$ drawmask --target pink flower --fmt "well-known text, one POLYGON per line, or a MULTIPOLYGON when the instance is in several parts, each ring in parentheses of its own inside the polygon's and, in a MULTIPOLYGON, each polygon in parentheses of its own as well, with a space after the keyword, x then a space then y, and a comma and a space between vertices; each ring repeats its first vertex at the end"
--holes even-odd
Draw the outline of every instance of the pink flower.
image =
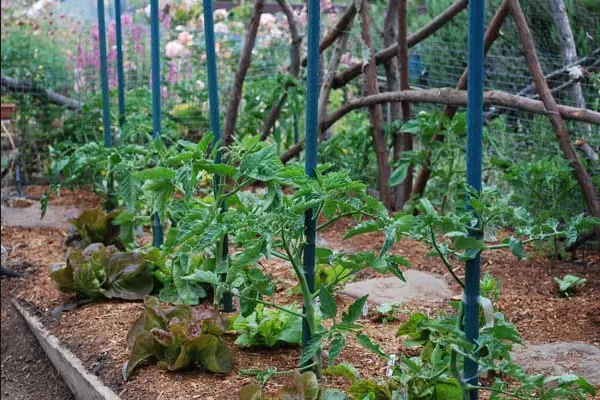
POLYGON ((77 47, 77 57, 76 68, 79 69, 83 69, 83 68, 85 64, 85 52, 81 44, 78 44, 77 47))
POLYGON ((107 38, 109 43, 115 43, 116 41, 116 23, 115 21, 111 21, 108 26, 107 33, 107 38))
POLYGON ((193 43, 193 35, 186 31, 182 31, 184 32, 179 33, 178 38, 178 42, 185 46, 191 46, 193 43))
POLYGON ((144 46, 141 44, 139 43, 135 45, 135 52, 139 55, 143 54, 144 52, 144 46))
POLYGON ((98 25, 94 25, 92 28, 91 33, 91 35, 95 41, 99 40, 99 29, 98 25))
POLYGON ((170 58, 186 57, 191 54, 190 50, 178 41, 174 40, 167 43, 166 48, 166 56, 170 58))
POLYGON ((130 14, 124 13, 126 14, 122 14, 121 18, 121 22, 123 27, 127 27, 131 25, 133 21, 132 17, 130 14))
POLYGON ((172 16, 167 14, 163 17, 161 16, 160 18, 162 26, 166 29, 169 29, 171 24, 172 16))
POLYGON ((167 80, 171 85, 175 85, 179 80, 179 74, 177 66, 175 61, 171 61, 170 65, 169 66, 169 73, 167 79, 167 80))
POLYGON ((140 42, 142 34, 142 29, 141 25, 137 25, 132 28, 132 40, 137 43, 138 42, 140 42))

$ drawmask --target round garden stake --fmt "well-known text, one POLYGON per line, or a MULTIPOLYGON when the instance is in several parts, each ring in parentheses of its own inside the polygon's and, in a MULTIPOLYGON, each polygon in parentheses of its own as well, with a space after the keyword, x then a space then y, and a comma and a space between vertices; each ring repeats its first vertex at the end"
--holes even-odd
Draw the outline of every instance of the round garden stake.
MULTIPOLYGON (((476 192, 481 192, 482 180, 482 140, 483 118, 483 86, 484 78, 483 74, 484 52, 484 0, 469 1, 468 52, 468 91, 467 114, 467 182, 476 192)), ((480 256, 478 253, 476 257, 466 262, 465 285, 465 332, 468 339, 474 342, 478 338, 479 330, 480 263, 480 256)), ((478 385, 478 363, 472 360, 465 359, 464 368, 464 378, 467 384, 478 385)), ((470 230, 470 234, 480 240, 481 233, 478 226, 470 230)), ((468 400, 475 400, 479 397, 477 390, 471 390, 468 396, 468 400)))
POLYGON ((117 61, 118 94, 119 114, 119 124, 121 128, 125 120, 125 92, 124 85, 125 87, 124 66, 123 54, 122 31, 122 19, 121 21, 122 9, 121 0, 115 0, 116 22, 116 39, 117 61))
MULTIPOLYGON (((161 132, 161 92, 160 69, 160 48, 159 15, 159 7, 158 0, 150 0, 151 12, 150 18, 151 32, 151 56, 152 90, 152 114, 153 130, 152 135, 153 139, 159 139, 161 132)), ((158 213, 156 212, 152 215, 153 245, 159 248, 163 243, 163 228, 158 213)))
MULTIPOLYGON (((110 103, 108 76, 107 47, 106 34, 105 9, 104 0, 98 0, 97 4, 99 40, 99 48, 100 66, 102 98, 103 116, 104 144, 107 148, 112 147, 113 143, 111 128, 110 103)), ((113 179, 111 173, 107 177, 107 197, 104 207, 109 210, 116 208, 116 201, 113 195, 113 179)))
MULTIPOLYGON (((318 111, 319 89, 319 65, 320 17, 320 0, 308 0, 308 7, 307 65, 306 98, 306 123, 305 138, 306 142, 305 153, 305 170, 307 175, 313 178, 316 176, 317 157, 318 111)), ((310 291, 315 292, 315 259, 316 221, 313 215, 313 210, 308 210, 305 215, 305 227, 306 243, 304 247, 304 272, 310 291)), ((311 334, 308 322, 304 317, 302 331, 302 343, 304 348, 311 339, 311 334)))
POLYGON ((99 35, 99 47, 100 67, 103 115, 104 143, 105 147, 112 147, 112 139, 110 113, 110 105, 108 77, 107 52, 106 36, 105 7, 104 0, 98 0, 97 3, 98 25, 99 35))
MULTIPOLYGON (((210 120, 210 127, 214 138, 213 145, 219 146, 216 153, 215 163, 220 163, 222 159, 222 153, 220 147, 221 134, 219 110, 218 82, 215 43, 214 20, 214 8, 212 0, 203 0, 204 28, 207 65, 207 71, 209 98, 210 120)), ((233 302, 231 293, 224 293, 222 299, 222 305, 225 312, 233 312, 233 302)), ((221 253, 217 255, 221 262, 227 260, 228 254, 228 239, 225 235, 221 253)), ((220 175, 215 175, 215 192, 220 191, 221 179, 220 175)), ((220 278, 224 282, 227 274, 222 274, 220 278)))

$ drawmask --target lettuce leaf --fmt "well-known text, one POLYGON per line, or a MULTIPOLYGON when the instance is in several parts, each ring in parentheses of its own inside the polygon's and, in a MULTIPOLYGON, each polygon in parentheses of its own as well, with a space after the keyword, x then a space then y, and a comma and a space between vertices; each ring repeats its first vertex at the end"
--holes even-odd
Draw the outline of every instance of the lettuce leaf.
POLYGON ((67 257, 67 263, 63 266, 53 266, 50 276, 59 290, 65 293, 74 293, 79 296, 90 299, 109 298, 116 298, 128 300, 140 300, 153 291, 153 278, 144 257, 135 253, 120 252, 113 246, 106 247, 100 243, 95 243, 88 246, 82 251, 76 248, 70 248, 67 257))
MULTIPOLYGON (((279 344, 285 343, 295 345, 301 343, 302 335, 302 322, 301 318, 281 310, 265 308, 262 304, 258 304, 253 312, 246 317, 238 316, 233 324, 233 330, 241 334, 234 343, 243 347, 249 347, 253 346, 262 347, 273 347, 279 344)), ((298 312, 298 308, 294 305, 289 307, 290 311, 298 312)))
POLYGON ((123 377, 126 381, 144 360, 154 359, 159 367, 172 371, 196 365, 215 373, 229 373, 233 366, 233 355, 227 344, 220 338, 228 325, 228 318, 222 316, 209 310, 197 311, 186 305, 179 305, 174 307, 166 308, 161 305, 158 299, 152 296, 145 296, 145 308, 143 312, 134 323, 128 332, 127 341, 130 352, 129 360, 125 364, 123 368, 123 377))

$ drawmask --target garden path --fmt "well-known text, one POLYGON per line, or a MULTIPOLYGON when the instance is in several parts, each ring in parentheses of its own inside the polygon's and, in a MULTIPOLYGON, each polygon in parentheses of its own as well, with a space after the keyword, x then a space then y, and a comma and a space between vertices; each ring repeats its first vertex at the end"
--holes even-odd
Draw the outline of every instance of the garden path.
POLYGON ((600 386, 600 348, 592 344, 581 342, 554 342, 556 343, 532 344, 517 348, 513 353, 513 360, 530 372, 541 373, 552 375, 560 375, 568 373, 573 373, 583 377, 593 385, 600 386))
POLYGON ((450 298, 455 295, 444 278, 438 275, 417 270, 409 269, 403 273, 406 279, 405 283, 394 276, 390 277, 383 277, 359 281, 348 284, 340 293, 358 298, 368 294, 370 302, 380 305, 386 303, 403 303, 408 300, 419 299, 430 301, 442 301, 450 298))

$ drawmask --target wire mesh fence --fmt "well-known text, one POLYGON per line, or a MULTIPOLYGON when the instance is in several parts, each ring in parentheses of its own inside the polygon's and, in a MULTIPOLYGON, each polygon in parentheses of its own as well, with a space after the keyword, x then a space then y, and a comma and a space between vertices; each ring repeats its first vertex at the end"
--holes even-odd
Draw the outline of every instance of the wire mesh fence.
MULTIPOLYGON (((30 51, 20 49, 19 58, 3 57, 2 75, 15 78, 34 80, 37 86, 48 89, 81 103, 96 104, 100 90, 97 30, 92 12, 83 3, 66 1, 63 6, 79 17, 80 26, 84 27, 72 48, 42 55, 33 45, 30 51), (31 75, 37 59, 41 65, 55 66, 31 75)), ((161 64, 163 113, 188 133, 201 133, 209 130, 203 29, 198 26, 167 27, 167 22, 161 31, 164 56, 161 64), (186 35, 189 45, 181 46, 182 34, 186 35)), ((272 104, 277 101, 284 87, 283 81, 290 61, 289 33, 281 29, 275 30, 263 27, 259 33, 251 65, 246 78, 244 96, 238 129, 260 130, 259 122, 265 119, 272 104)), ((466 14, 462 13, 427 39, 410 49, 410 82, 414 88, 454 87, 467 65, 466 14)), ((517 161, 532 158, 532 148, 537 155, 546 154, 549 147, 554 145, 553 131, 547 117, 496 107, 487 109, 487 129, 517 161)), ((558 102, 567 105, 575 105, 570 92, 572 85, 580 85, 588 108, 599 110, 599 88, 593 84, 590 72, 598 68, 600 41, 600 15, 581 8, 577 2, 569 2, 569 11, 575 19, 574 32, 578 39, 580 58, 596 52, 596 57, 589 62, 582 77, 577 80, 567 71, 547 80, 558 102)), ((150 103, 150 56, 149 27, 146 20, 138 15, 148 6, 146 1, 128 1, 124 15, 125 88, 128 92, 136 91, 137 95, 128 94, 127 104, 150 103)), ((535 90, 526 90, 532 83, 531 77, 520 51, 520 44, 512 21, 508 18, 503 27, 501 36, 491 48, 486 58, 485 90, 498 90, 530 97, 535 97, 535 90)), ((545 0, 536 0, 523 3, 536 41, 539 59, 546 74, 560 70, 564 67, 551 14, 545 0)), ((217 26, 218 68, 222 110, 228 101, 240 53, 244 45, 244 25, 239 23, 217 26)), ((298 129, 302 133, 302 101, 297 101, 293 108, 289 103, 284 107, 283 119, 276 127, 276 136, 287 135, 298 129)), ((117 86, 114 10, 109 10, 108 37, 109 85, 114 91, 117 86)), ((582 139, 595 148, 600 147, 600 127, 581 123, 568 122, 572 139, 582 139)), ((20 127, 26 140, 48 127, 61 122, 54 119, 42 122, 23 121, 20 127)), ((361 40, 352 39, 348 51, 358 62, 366 54, 361 40)), ((488 0, 486 17, 490 20, 500 4, 500 0, 488 0)), ((443 4, 437 4, 428 10, 418 9, 417 13, 434 15, 443 4)), ((285 17, 276 13, 274 27, 285 26, 285 17)), ((432 110, 433 105, 415 105, 414 110, 432 110)), ((324 32, 331 28, 333 17, 325 20, 324 32)), ((358 27, 355 23, 352 38, 359 38, 358 27)), ((323 62, 326 66, 330 50, 324 53, 323 62)), ((116 94, 112 93, 111 100, 116 105, 116 94)))

